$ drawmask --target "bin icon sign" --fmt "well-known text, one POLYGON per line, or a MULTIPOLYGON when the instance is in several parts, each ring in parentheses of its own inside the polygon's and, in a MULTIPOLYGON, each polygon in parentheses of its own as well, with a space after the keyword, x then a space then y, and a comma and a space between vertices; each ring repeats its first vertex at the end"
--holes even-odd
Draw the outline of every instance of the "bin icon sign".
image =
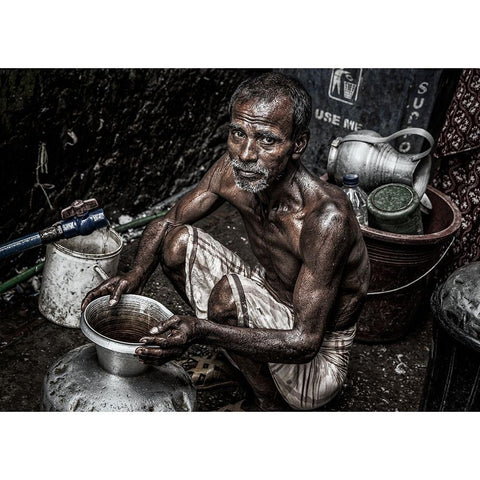
POLYGON ((362 69, 333 69, 332 71, 329 88, 329 97, 338 101, 353 105, 355 103, 358 97, 358 93, 362 77, 362 69))

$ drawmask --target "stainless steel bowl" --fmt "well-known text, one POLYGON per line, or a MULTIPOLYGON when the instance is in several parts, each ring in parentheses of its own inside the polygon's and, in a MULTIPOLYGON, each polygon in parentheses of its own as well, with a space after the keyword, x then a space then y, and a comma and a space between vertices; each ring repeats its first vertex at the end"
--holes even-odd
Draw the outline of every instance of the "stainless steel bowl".
POLYGON ((157 301, 140 295, 124 294, 116 305, 109 306, 109 296, 100 297, 92 301, 81 314, 81 329, 84 335, 95 344, 99 363, 107 372, 121 376, 134 376, 142 373, 150 367, 141 363, 135 356, 135 349, 143 344, 138 341, 142 337, 148 335, 150 329, 173 315, 167 308, 157 301))

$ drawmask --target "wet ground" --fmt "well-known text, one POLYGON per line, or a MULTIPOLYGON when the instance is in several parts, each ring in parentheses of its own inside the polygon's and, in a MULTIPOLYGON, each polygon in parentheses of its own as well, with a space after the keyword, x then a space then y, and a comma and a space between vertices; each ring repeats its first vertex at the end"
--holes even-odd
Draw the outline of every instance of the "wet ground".
MULTIPOLYGON (((88 342, 79 329, 72 329, 57 325, 43 318, 37 307, 38 295, 34 288, 39 285, 30 281, 0 298, 0 411, 39 411, 41 387, 46 372, 54 362, 72 349, 88 342)), ((431 344, 431 319, 428 314, 423 316, 403 340, 387 344, 370 344, 354 343, 347 380, 342 392, 321 411, 418 411, 431 344)), ((238 214, 230 207, 224 206, 208 218, 197 224, 203 228, 228 247, 235 251, 248 262, 255 261, 248 246, 244 229, 238 214)), ((197 411, 232 410, 231 405, 239 402, 250 394, 241 379, 238 384, 197 392, 197 411)), ((160 269, 156 269, 143 294, 158 300, 175 313, 190 313, 189 309, 164 277, 160 269)), ((193 345, 183 359, 183 366, 187 369, 194 366, 199 357, 207 357, 216 353, 209 347, 193 345)), ((138 238, 128 240, 121 257, 120 269, 128 269, 136 250, 138 238)))

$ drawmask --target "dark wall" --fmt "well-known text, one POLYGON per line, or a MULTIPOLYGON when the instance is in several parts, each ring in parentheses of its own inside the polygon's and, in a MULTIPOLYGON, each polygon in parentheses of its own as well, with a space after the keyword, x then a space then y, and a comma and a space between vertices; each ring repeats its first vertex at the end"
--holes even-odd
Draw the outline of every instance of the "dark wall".
MULTIPOLYGON (((68 206, 76 199, 97 198, 110 220, 115 222, 121 213, 134 215, 196 182, 225 149, 228 118, 228 101, 236 86, 247 77, 258 74, 259 70, 221 69, 160 69, 30 70, 0 70, 0 158, 3 184, 0 190, 0 243, 49 226, 60 219, 60 210, 68 206), (38 160, 41 143, 48 156, 48 162, 40 170, 38 160)), ((345 119, 351 129, 364 128, 381 128, 371 119, 408 119, 411 108, 418 104, 418 82, 413 80, 428 75, 429 98, 420 126, 427 128, 436 136, 433 120, 443 119, 459 72, 428 70, 398 70, 358 69, 359 95, 351 105, 332 97, 329 86, 336 69, 286 69, 285 73, 299 77, 314 99, 314 113, 311 123, 312 137, 303 161, 315 173, 322 174, 326 167, 326 155, 331 139, 345 134, 345 119), (334 115, 327 116, 327 111, 338 112, 339 127, 333 121, 334 115), (388 94, 378 89, 393 85, 388 94), (378 107, 379 98, 385 105, 378 107)), ((5 271, 16 265, 32 265, 41 249, 0 262, 0 282, 5 271)), ((389 124, 379 133, 386 135, 407 125, 400 122, 389 124)))
MULTIPOLYGON (((3 185, 0 191, 0 243, 46 227, 59 220, 59 211, 76 199, 97 198, 109 218, 115 221, 119 213, 134 215, 195 182, 225 148, 228 99, 240 81, 259 72, 254 70, 188 69, 169 69, 25 70, 0 70, 0 157, 3 185), (48 163, 40 170, 38 162, 41 141, 48 156, 48 163)), ((19 258, 3 261, 0 270, 4 270, 5 263, 13 264, 38 253, 25 253, 19 258)))

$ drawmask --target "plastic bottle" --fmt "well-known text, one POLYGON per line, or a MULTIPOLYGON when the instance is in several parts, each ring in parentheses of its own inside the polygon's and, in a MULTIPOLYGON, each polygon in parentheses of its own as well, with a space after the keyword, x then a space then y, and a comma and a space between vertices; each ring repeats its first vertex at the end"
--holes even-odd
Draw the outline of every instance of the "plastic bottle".
POLYGON ((358 185, 359 179, 358 175, 354 173, 348 173, 343 175, 343 184, 342 189, 346 194, 352 204, 355 214, 359 224, 367 226, 368 222, 367 195, 358 185))

